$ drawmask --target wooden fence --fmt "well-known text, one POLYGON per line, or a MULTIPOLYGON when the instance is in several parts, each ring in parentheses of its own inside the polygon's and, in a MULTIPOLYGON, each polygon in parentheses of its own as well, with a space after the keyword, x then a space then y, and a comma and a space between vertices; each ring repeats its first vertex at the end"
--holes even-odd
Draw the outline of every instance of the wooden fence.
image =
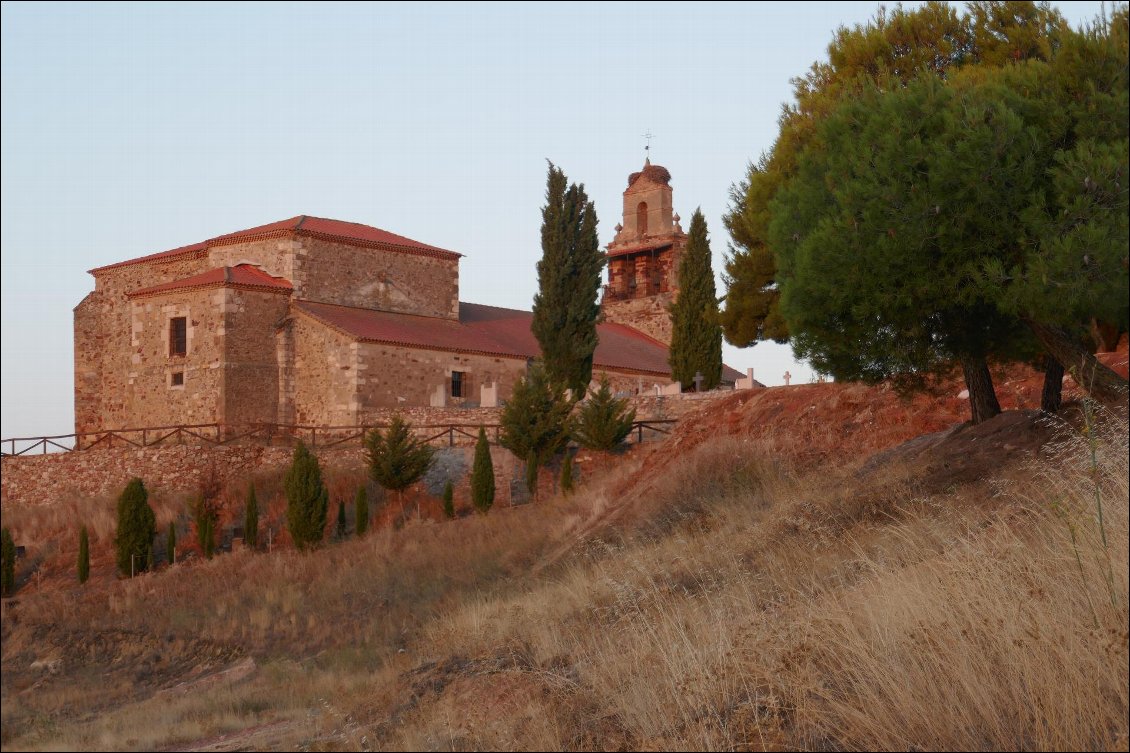
MULTIPOLYGON (((353 445, 363 446, 364 435, 374 428, 385 430, 388 424, 371 424, 348 426, 309 426, 286 424, 259 424, 239 426, 211 423, 120 429, 37 437, 11 438, 0 440, 0 456, 9 457, 88 450, 101 448, 146 447, 180 445, 222 446, 240 444, 260 444, 266 446, 290 446, 300 439, 313 449, 323 449, 353 445)), ((425 424, 411 427, 416 436, 430 444, 452 446, 473 444, 477 440, 480 424, 425 424)), ((676 419, 635 421, 627 441, 638 443, 669 434, 676 419)), ((499 424, 484 424, 490 444, 499 444, 500 428, 499 424)))

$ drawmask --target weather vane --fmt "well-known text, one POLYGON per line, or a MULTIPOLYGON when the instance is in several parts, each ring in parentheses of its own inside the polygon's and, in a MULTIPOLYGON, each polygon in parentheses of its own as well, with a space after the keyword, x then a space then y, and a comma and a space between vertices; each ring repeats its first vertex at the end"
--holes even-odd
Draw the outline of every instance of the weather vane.
POLYGON ((648 129, 647 133, 642 135, 646 140, 647 138, 647 143, 645 147, 645 151, 649 156, 650 146, 650 140, 655 137, 648 129))

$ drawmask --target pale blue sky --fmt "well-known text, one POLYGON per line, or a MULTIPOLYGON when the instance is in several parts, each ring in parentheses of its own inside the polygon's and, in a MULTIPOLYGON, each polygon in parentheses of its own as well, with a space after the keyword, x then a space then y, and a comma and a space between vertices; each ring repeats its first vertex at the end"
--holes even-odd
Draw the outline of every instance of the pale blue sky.
MULTIPOLYGON (((614 235, 627 176, 643 163, 644 132, 653 132, 652 159, 672 171, 676 210, 686 219, 700 205, 710 228, 716 273, 730 240, 721 222, 731 186, 772 142, 781 105, 792 97, 789 80, 823 57, 835 28, 869 20, 880 5, 874 2, 769 4, 330 4, 2 4, 0 160, 0 437, 73 432, 72 309, 94 285, 85 270, 302 213, 368 224, 466 254, 460 266, 462 300, 528 309, 534 292, 547 157, 563 168, 596 201, 602 244, 614 235)), ((799 382, 812 377, 784 345, 725 349, 726 362, 774 385, 788 368, 799 382)), ((1056 3, 1075 26, 1099 13, 1100 2, 1056 3)))

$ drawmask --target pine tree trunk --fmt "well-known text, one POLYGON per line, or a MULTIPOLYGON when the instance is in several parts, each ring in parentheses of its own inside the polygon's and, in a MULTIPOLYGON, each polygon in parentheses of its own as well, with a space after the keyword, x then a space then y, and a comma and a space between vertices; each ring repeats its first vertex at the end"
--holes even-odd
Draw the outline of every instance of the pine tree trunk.
POLYGON ((1128 382, 1111 369, 1104 365, 1060 328, 1044 324, 1025 317, 1024 322, 1031 330, 1049 355, 1055 358, 1071 375, 1075 382, 1092 397, 1104 403, 1118 403, 1127 400, 1128 382))
POLYGON ((1062 403, 1062 381, 1064 374, 1064 368, 1058 360, 1049 355, 1045 355, 1044 381, 1041 400, 1041 410, 1052 414, 1058 411, 1062 403))
POLYGON ((965 382, 969 393, 969 399, 972 415, 972 423, 976 425, 1001 413, 1001 409, 995 393, 991 375, 984 357, 966 357, 961 360, 965 382))

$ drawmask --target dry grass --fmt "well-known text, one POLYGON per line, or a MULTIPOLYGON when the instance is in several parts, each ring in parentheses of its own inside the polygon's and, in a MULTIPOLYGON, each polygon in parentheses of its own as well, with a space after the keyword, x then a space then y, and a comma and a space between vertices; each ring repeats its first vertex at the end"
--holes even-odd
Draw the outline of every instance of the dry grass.
POLYGON ((717 440, 670 464, 653 483, 623 492, 633 464, 585 487, 576 497, 444 524, 414 523, 306 556, 291 552, 234 555, 54 598, 29 597, 4 618, 4 748, 147 748, 178 745, 244 729, 247 747, 334 749, 907 749, 1127 749, 1127 437, 1125 420, 1106 419, 1109 431, 1092 441, 1070 434, 1036 465, 1003 470, 993 481, 940 490, 920 488, 912 466, 861 477, 851 468, 825 468, 802 476, 766 460, 758 444, 717 440), (205 693, 156 693, 229 665, 243 655, 255 656, 258 671, 205 693), (61 660, 61 674, 39 678, 27 668, 33 658, 61 660), (1106 549, 1096 522, 1096 490, 1103 504, 1106 549))

